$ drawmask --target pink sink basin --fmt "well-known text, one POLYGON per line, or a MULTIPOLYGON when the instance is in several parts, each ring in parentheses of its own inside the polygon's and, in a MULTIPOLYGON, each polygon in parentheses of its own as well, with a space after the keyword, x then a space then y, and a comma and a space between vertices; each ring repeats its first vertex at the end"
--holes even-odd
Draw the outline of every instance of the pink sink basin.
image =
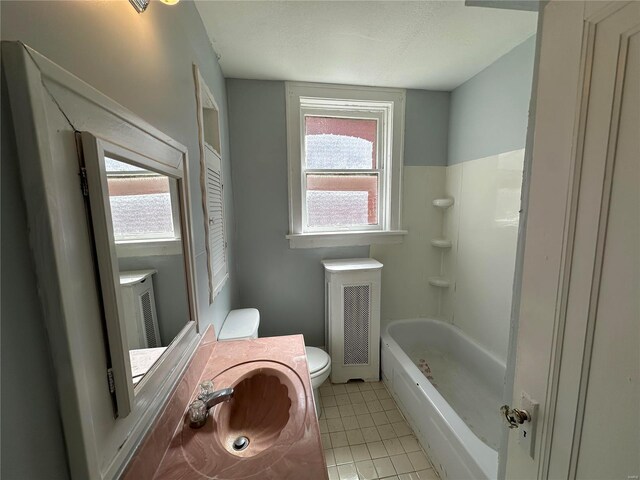
POLYGON ((303 381, 293 369, 281 363, 269 361, 255 361, 234 366, 222 372, 213 379, 216 389, 234 387, 233 398, 214 407, 205 425, 199 429, 191 429, 185 417, 180 441, 182 454, 190 468, 202 475, 222 479, 237 479, 264 478, 264 471, 283 458, 295 443, 301 439, 305 433, 306 395, 303 381))

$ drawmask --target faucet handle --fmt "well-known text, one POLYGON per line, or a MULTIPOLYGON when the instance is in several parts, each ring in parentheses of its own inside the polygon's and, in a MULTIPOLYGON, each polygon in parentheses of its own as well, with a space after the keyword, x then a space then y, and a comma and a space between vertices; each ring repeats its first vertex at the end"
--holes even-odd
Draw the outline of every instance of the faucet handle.
POLYGON ((193 428, 199 428, 203 426, 206 422, 208 411, 206 405, 203 401, 199 400, 195 400, 189 407, 188 414, 190 426, 193 428))
POLYGON ((214 384, 212 380, 206 380, 200 384, 200 393, 198 397, 200 399, 202 399, 214 393, 214 384))

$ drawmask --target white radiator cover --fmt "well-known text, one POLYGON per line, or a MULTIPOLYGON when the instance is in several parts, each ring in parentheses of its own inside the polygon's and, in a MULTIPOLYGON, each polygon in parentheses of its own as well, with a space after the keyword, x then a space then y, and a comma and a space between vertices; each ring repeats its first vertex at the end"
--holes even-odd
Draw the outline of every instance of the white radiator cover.
POLYGON ((380 300, 382 264, 374 259, 348 259, 346 260, 324 260, 326 286, 325 291, 326 340, 332 361, 331 383, 344 383, 350 380, 378 381, 380 377, 380 300))
POLYGON ((128 346, 130 350, 146 348, 162 347, 159 330, 152 276, 157 272, 153 270, 140 270, 142 271, 121 272, 120 276, 123 305, 123 310, 127 332, 128 346))

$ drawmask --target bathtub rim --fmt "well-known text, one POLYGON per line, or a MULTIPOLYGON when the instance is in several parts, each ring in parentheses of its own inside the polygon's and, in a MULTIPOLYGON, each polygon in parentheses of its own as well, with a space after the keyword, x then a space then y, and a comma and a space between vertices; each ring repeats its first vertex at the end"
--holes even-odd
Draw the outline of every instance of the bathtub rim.
POLYGON ((482 354, 488 356, 502 367, 506 368, 506 364, 490 351, 481 345, 458 327, 442 320, 427 318, 413 318, 389 321, 383 328, 381 340, 391 351, 396 356, 398 361, 423 392, 433 407, 450 429, 455 438, 474 460, 488 479, 497 479, 498 467, 498 452, 483 442, 470 428, 441 394, 422 373, 396 341, 388 330, 396 325, 422 323, 433 324, 449 330, 462 337, 482 354))

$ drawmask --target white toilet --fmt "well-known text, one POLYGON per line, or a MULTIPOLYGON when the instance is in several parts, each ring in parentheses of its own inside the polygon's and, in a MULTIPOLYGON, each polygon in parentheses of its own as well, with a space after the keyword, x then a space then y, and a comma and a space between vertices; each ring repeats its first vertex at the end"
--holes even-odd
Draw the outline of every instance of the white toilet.
POLYGON ((319 391, 319 387, 325 382, 329 376, 331 371, 331 357, 323 350, 316 347, 305 347, 308 365, 313 391, 315 405, 318 418, 320 417, 321 407, 319 391))
MULTIPOLYGON (((218 341, 226 341, 258 338, 258 329, 260 321, 260 315, 258 310, 253 308, 231 310, 226 318, 218 335, 218 341)), ((321 409, 319 392, 319 388, 329 376, 331 371, 331 360, 329 355, 321 349, 316 347, 305 347, 308 365, 316 408, 317 415, 320 416, 321 409)))

